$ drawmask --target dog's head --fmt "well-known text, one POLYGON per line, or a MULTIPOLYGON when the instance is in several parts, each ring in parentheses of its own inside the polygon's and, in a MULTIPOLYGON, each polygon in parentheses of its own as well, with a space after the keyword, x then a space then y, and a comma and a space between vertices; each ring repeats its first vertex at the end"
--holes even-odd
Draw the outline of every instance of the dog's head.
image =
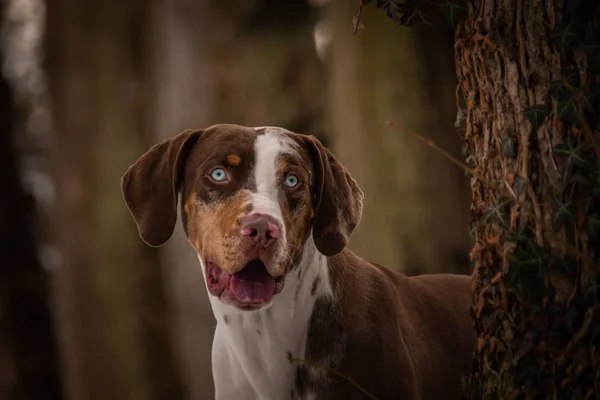
POLYGON ((186 131, 153 147, 128 169, 121 180, 124 197, 137 225, 141 238, 150 246, 161 246, 171 237, 177 218, 177 196, 181 196, 182 220, 186 235, 202 261, 208 292, 225 303, 244 310, 260 308, 270 303, 274 295, 283 289, 286 275, 300 258, 304 244, 311 234, 318 251, 327 256, 332 256, 342 251, 361 217, 363 193, 348 172, 315 137, 296 134, 276 127, 249 128, 235 125, 216 125, 204 130, 186 131))

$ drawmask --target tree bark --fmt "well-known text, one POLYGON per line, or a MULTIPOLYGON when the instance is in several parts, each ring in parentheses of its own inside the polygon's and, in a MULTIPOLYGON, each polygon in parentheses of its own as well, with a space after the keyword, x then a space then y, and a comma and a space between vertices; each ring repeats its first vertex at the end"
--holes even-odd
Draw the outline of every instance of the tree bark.
POLYGON ((139 239, 134 225, 122 199, 120 177, 129 165, 155 142, 153 127, 156 96, 153 67, 156 63, 154 46, 159 14, 156 1, 118 1, 84 2, 72 0, 55 0, 47 3, 47 60, 54 127, 53 163, 57 189, 57 203, 52 213, 55 238, 62 260, 57 270, 57 292, 60 308, 61 336, 65 362, 67 392, 72 399, 141 399, 185 397, 178 367, 173 355, 164 285, 157 251, 149 248, 139 239))
POLYGON ((2 184, 0 199, 0 398, 14 400, 43 399, 53 400, 63 398, 59 372, 59 365, 51 308, 49 276, 43 268, 37 255, 39 251, 35 228, 37 224, 35 201, 34 197, 23 190, 21 180, 20 159, 17 154, 15 117, 17 113, 9 85, 2 76, 0 80, 0 180, 2 184))
POLYGON ((408 134, 391 128, 385 122, 391 120, 403 131, 416 133, 431 139, 460 158, 460 144, 452 124, 456 115, 455 92, 456 80, 452 65, 452 53, 450 48, 438 51, 444 29, 428 27, 416 30, 398 26, 378 13, 362 13, 361 23, 366 27, 356 35, 352 35, 352 16, 357 10, 343 1, 333 0, 324 15, 333 25, 333 38, 325 60, 329 71, 328 131, 333 151, 354 176, 365 193, 363 217, 350 242, 350 247, 362 257, 409 274, 440 272, 468 272, 468 183, 462 171, 452 167, 446 159, 408 134))
POLYGON ((468 164, 473 170, 471 224, 475 244, 471 254, 475 269, 474 316, 478 342, 471 384, 471 397, 496 399, 515 398, 585 399, 600 398, 600 241, 600 188, 598 162, 598 86, 600 82, 599 47, 600 10, 596 1, 519 0, 492 2, 466 1, 467 8, 456 29, 455 55, 460 89, 464 99, 466 155, 468 164))

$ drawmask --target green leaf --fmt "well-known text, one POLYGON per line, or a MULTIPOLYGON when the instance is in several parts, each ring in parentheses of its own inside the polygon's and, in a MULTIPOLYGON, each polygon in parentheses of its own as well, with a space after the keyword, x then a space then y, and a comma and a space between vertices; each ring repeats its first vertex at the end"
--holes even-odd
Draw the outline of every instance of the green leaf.
POLYGON ((573 43, 577 38, 577 34, 572 24, 568 24, 562 27, 558 27, 551 35, 551 40, 556 48, 564 58, 567 56, 571 48, 573 43))
POLYGON ((571 223, 575 221, 575 215, 573 211, 573 204, 569 201, 564 201, 561 199, 556 197, 554 200, 555 205, 554 210, 552 214, 552 225, 554 230, 557 231, 563 227, 567 222, 571 223))
POLYGON ((527 186, 528 182, 528 180, 523 178, 522 177, 517 175, 515 178, 514 191, 519 195, 523 193, 527 186))
POLYGON ((440 7, 449 25, 454 29, 455 29, 463 12, 464 12, 466 8, 464 0, 440 0, 440 7))
POLYGON ((577 105, 574 98, 572 97, 567 99, 560 101, 558 105, 557 115, 559 119, 564 122, 576 122, 578 115, 577 105))
POLYGON ((578 69, 574 66, 570 65, 569 66, 561 68, 561 79, 569 85, 571 86, 571 90, 580 88, 580 78, 578 69))
POLYGON ((598 99, 598 95, 596 94, 589 93, 582 98, 581 103, 581 107, 582 107, 584 111, 589 112, 591 113, 595 111, 595 105, 598 99))
POLYGON ((585 157, 586 146, 583 142, 576 139, 572 137, 568 137, 567 140, 553 149, 553 154, 559 156, 563 158, 565 163, 565 170, 567 174, 576 166, 584 166, 588 164, 588 162, 585 157))
POLYGON ((516 158, 516 143, 514 138, 508 135, 504 134, 501 138, 501 151, 503 156, 505 157, 512 158, 516 158))
POLYGON ((399 19, 399 24, 403 26, 410 27, 414 26, 416 24, 426 22, 425 15, 415 8, 410 11, 404 12, 399 19))
POLYGON ((588 284, 588 294, 592 296, 595 300, 600 299, 600 278, 596 275, 592 277, 591 277, 588 284))
POLYGON ((586 226, 588 234, 590 235, 592 239, 597 240, 600 238, 600 215, 596 214, 593 214, 587 218, 586 222, 586 226))
POLYGON ((574 282, 576 278, 577 272, 577 262, 572 258, 567 256, 562 259, 556 258, 552 259, 552 265, 554 269, 567 278, 572 282, 574 282))
POLYGON ((487 207, 486 211, 483 218, 483 223, 486 223, 490 221, 494 221, 497 222, 503 226, 507 226, 507 220, 509 209, 509 205, 511 204, 511 200, 507 198, 500 198, 494 205, 487 207))
POLYGON ((544 269, 546 265, 543 249, 536 244, 533 239, 525 243, 525 246, 520 250, 519 259, 519 265, 529 267, 536 267, 538 275, 538 277, 542 276, 544 269))
POLYGON ((562 80, 558 80, 550 82, 550 93, 553 98, 557 100, 563 100, 568 99, 572 97, 572 91, 564 84, 562 80))
POLYGON ((536 130, 542 124, 549 113, 549 105, 537 105, 529 107, 525 110, 525 115, 532 125, 536 130))
POLYGON ((528 229, 524 226, 521 226, 517 229, 509 232, 508 237, 508 241, 513 242, 514 242, 519 245, 524 243, 530 240, 532 240, 532 237, 528 229))

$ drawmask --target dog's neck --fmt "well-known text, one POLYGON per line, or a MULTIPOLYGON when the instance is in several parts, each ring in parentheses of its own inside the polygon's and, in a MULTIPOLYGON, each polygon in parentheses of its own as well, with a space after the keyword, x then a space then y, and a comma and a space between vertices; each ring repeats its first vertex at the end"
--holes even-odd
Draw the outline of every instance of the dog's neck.
POLYGON ((217 399, 225 398, 246 399, 273 399, 290 398, 294 385, 296 360, 304 358, 308 328, 315 299, 323 295, 330 296, 332 293, 327 266, 327 258, 318 252, 311 237, 305 243, 300 261, 288 274, 283 291, 274 297, 272 305, 266 309, 250 312, 241 311, 222 303, 216 298, 211 296, 210 301, 217 323, 213 347, 212 360, 217 399))

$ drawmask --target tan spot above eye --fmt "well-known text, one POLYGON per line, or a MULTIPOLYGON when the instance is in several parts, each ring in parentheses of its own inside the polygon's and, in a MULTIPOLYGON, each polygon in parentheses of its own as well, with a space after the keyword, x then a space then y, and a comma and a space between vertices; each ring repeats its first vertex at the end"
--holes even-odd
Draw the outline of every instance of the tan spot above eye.
POLYGON ((227 157, 227 161, 229 165, 233 166, 237 166, 241 163, 241 159, 239 155, 235 154, 229 154, 227 157))
POLYGON ((286 160, 282 159, 281 161, 280 159, 277 166, 279 170, 285 170, 287 169, 289 164, 286 160))

